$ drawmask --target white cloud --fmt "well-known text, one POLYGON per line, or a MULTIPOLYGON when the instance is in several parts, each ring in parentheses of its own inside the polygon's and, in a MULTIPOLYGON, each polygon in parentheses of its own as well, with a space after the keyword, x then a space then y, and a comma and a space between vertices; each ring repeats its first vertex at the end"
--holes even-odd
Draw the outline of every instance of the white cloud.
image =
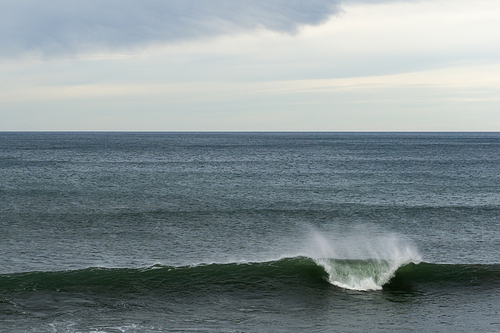
POLYGON ((334 79, 257 82, 204 82, 136 85, 132 84, 100 84, 34 87, 26 90, 20 86, 2 89, 0 96, 4 106, 17 105, 15 114, 4 115, 1 130, 14 129, 36 129, 45 122, 45 129, 56 130, 327 130, 499 130, 500 118, 497 111, 500 100, 500 65, 486 65, 473 67, 453 68, 395 75, 334 79))
POLYGON ((210 40, 192 41, 150 49, 144 54, 161 69, 165 58, 169 64, 176 63, 175 68, 167 70, 170 79, 195 80, 247 80, 251 81, 297 79, 328 78, 383 75, 419 71, 451 66, 473 65, 498 62, 500 54, 500 43, 496 43, 497 33, 500 29, 500 1, 445 1, 399 2, 376 6, 357 3, 343 5, 344 13, 321 25, 303 27, 297 35, 292 36, 266 30, 221 36, 210 40))

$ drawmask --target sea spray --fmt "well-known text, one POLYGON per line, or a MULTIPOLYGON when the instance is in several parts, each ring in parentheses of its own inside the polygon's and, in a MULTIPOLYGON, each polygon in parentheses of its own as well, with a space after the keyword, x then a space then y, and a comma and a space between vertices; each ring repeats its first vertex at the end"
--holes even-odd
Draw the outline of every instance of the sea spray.
POLYGON ((400 266, 412 263, 418 264, 421 260, 421 256, 413 243, 405 237, 394 233, 388 233, 375 227, 358 226, 347 233, 323 233, 311 228, 311 247, 308 255, 319 265, 323 267, 328 275, 328 281, 332 284, 345 289, 364 291, 371 290, 381 290, 384 284, 388 283, 400 266))

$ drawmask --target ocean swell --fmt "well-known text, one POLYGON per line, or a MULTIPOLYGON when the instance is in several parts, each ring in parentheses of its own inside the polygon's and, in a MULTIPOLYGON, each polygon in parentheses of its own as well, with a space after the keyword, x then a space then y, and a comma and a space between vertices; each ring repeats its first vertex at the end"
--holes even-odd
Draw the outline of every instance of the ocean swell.
POLYGON ((500 265, 452 265, 425 263, 397 263, 385 260, 372 259, 364 260, 325 259, 315 259, 304 257, 293 257, 272 261, 256 263, 244 263, 216 264, 176 267, 158 265, 142 269, 120 268, 90 268, 81 270, 50 272, 32 272, 0 275, 0 294, 4 295, 42 291, 90 293, 159 294, 170 295, 205 294, 227 292, 261 292, 265 294, 270 291, 303 292, 308 288, 319 290, 325 289, 329 284, 346 289, 363 291, 389 288, 393 290, 404 289, 409 286, 440 285, 483 286, 500 284, 500 265))

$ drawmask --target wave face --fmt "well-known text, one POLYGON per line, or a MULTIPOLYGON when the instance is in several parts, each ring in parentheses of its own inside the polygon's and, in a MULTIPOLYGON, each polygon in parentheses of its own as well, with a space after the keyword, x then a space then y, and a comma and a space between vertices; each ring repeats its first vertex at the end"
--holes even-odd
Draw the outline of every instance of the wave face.
POLYGON ((125 293, 184 295, 201 293, 206 294, 224 292, 260 292, 285 290, 290 291, 304 291, 304 289, 324 289, 333 286, 345 289, 364 291, 371 290, 402 290, 427 285, 496 286, 500 284, 500 265, 454 265, 423 263, 407 263, 400 266, 385 260, 361 260, 315 259, 304 257, 295 257, 260 263, 207 264, 181 267, 157 266, 141 269, 119 268, 91 268, 72 271, 19 273, 0 276, 0 293, 4 295, 9 294, 45 290, 61 292, 104 293, 125 293))
POLYGON ((396 271, 394 276, 383 288, 394 290, 404 290, 416 286, 423 287, 427 285, 442 287, 469 287, 473 286, 488 287, 498 287, 500 284, 500 264, 434 264, 425 262, 418 264, 411 263, 401 267, 396 271))
POLYGON ((204 264, 193 266, 176 267, 155 265, 151 267, 142 269, 124 268, 91 268, 72 271, 20 273, 0 276, 0 293, 37 290, 72 291, 90 291, 111 290, 131 293, 152 291, 157 292, 165 291, 170 293, 177 292, 181 293, 202 291, 206 293, 212 291, 226 291, 243 290, 250 291, 256 289, 276 288, 280 285, 284 286, 321 285, 326 283, 327 276, 324 270, 311 259, 303 257, 281 259, 276 261, 257 263, 204 264))

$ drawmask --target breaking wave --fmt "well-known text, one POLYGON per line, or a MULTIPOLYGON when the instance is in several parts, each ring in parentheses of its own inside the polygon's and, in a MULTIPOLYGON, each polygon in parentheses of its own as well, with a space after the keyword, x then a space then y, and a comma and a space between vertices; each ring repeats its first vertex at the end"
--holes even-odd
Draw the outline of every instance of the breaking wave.
POLYGON ((210 264, 204 265, 176 267, 158 265, 142 269, 120 268, 90 268, 81 270, 50 272, 34 272, 0 275, 0 294, 4 295, 21 292, 28 292, 40 290, 48 290, 60 292, 107 293, 111 292, 128 293, 162 293, 172 295, 178 293, 202 293, 269 291, 314 289, 319 288, 323 289, 330 285, 345 289, 358 290, 404 289, 413 286, 432 284, 460 285, 464 286, 477 285, 500 285, 500 265, 462 265, 422 263, 398 263, 385 260, 370 259, 366 260, 324 259, 314 259, 306 257, 293 257, 272 261, 253 263, 210 264))

